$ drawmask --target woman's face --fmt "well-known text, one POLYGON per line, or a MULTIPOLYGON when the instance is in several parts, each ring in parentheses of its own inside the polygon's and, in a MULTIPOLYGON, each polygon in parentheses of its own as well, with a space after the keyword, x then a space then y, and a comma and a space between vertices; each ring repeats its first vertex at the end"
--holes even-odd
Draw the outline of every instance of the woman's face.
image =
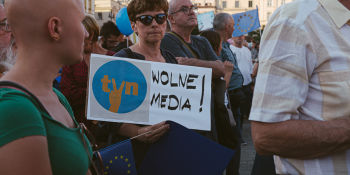
POLYGON ((166 30, 166 25, 167 27, 166 21, 167 17, 165 15, 164 11, 147 11, 140 14, 136 15, 136 22, 132 24, 133 28, 133 30, 137 33, 140 40, 140 41, 148 43, 154 43, 159 42, 162 40, 166 30), (152 16, 154 18, 151 20, 152 16))

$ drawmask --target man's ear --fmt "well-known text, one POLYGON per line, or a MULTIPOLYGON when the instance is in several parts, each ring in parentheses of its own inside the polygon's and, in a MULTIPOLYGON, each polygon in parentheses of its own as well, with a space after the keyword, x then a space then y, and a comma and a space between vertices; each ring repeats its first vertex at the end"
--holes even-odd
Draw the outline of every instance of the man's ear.
POLYGON ((48 25, 49 37, 55 41, 57 41, 61 39, 62 31, 62 22, 60 18, 56 17, 51 17, 48 22, 48 25))
POLYGON ((173 15, 169 15, 168 18, 169 23, 171 24, 175 24, 175 21, 173 15))

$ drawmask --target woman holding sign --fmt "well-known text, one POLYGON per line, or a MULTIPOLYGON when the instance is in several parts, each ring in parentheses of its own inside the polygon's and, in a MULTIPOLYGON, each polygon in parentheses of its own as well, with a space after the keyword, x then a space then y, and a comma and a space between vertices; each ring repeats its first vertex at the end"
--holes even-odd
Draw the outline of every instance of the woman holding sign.
MULTIPOLYGON (((169 52, 165 50, 160 50, 160 44, 166 30, 166 26, 168 7, 169 6, 167 0, 132 0, 129 4, 127 8, 128 15, 130 19, 132 28, 139 37, 139 42, 128 48, 123 49, 113 56, 123 57, 142 60, 160 62, 172 63, 177 64, 175 57, 169 52)), ((169 128, 169 125, 164 122, 155 125, 149 126, 143 126, 132 124, 121 124, 118 134, 128 137, 134 137, 141 134, 149 132, 149 133, 137 138, 138 140, 143 142, 150 143, 157 141, 162 135, 164 135, 169 128)))

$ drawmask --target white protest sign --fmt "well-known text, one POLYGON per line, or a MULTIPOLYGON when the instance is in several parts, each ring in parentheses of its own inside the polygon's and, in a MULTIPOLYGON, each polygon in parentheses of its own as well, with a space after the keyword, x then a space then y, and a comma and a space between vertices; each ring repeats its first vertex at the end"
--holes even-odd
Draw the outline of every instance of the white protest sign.
POLYGON ((213 11, 209 12, 203 13, 197 15, 198 27, 199 31, 207 30, 208 29, 213 28, 213 24, 214 16, 215 16, 213 11))
POLYGON ((210 130, 211 122, 210 116, 211 88, 211 69, 197 67, 137 60, 93 54, 90 61, 89 86, 88 95, 87 118, 93 120, 151 125, 167 120, 171 120, 181 124, 191 129, 206 130, 210 130))

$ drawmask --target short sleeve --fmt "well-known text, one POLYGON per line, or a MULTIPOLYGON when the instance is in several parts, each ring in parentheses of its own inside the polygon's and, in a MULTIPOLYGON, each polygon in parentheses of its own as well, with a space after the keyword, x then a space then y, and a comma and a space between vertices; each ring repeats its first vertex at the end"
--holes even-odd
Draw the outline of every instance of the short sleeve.
POLYGON ((45 126, 42 118, 41 114, 34 104, 23 94, 17 93, 2 93, 6 90, 1 90, 0 95, 0 147, 15 140, 28 136, 32 136, 37 135, 46 136, 45 126))
POLYGON ((178 39, 171 35, 172 34, 166 33, 164 37, 161 42, 161 46, 160 46, 162 50, 166 50, 173 54, 176 57, 188 57, 187 55, 181 46, 183 44, 178 39))
POLYGON ((273 21, 268 26, 264 32, 261 44, 261 49, 259 55, 260 60, 258 74, 255 87, 250 118, 249 120, 265 122, 279 122, 294 119, 299 119, 299 108, 303 105, 306 100, 309 88, 309 72, 313 72, 313 61, 308 60, 308 38, 307 31, 304 30, 303 24, 297 24, 291 19, 283 19, 279 20, 273 21))

